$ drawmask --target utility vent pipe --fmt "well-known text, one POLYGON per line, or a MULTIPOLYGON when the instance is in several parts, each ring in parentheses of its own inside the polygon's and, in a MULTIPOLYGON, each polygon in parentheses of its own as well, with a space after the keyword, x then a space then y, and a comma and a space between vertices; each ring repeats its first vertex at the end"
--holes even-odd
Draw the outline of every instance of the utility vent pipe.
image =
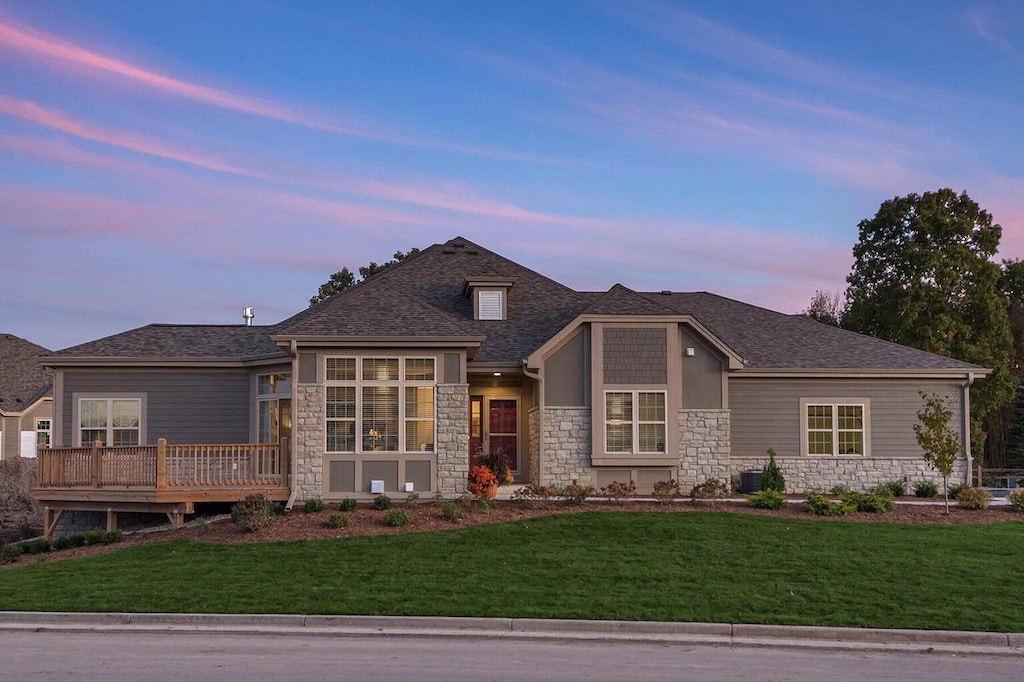
POLYGON ((254 307, 244 307, 242 312, 246 327, 247 326, 252 326, 254 317, 254 307))

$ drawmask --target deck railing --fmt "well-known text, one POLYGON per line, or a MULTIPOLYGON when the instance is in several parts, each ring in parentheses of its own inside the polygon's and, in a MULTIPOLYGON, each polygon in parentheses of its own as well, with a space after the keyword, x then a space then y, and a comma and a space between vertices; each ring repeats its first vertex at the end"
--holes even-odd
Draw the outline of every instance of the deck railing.
POLYGON ((169 444, 162 437, 156 446, 129 446, 105 447, 98 441, 90 448, 41 448, 38 453, 38 488, 111 488, 164 490, 263 487, 286 487, 288 471, 287 460, 287 442, 269 444, 169 444))

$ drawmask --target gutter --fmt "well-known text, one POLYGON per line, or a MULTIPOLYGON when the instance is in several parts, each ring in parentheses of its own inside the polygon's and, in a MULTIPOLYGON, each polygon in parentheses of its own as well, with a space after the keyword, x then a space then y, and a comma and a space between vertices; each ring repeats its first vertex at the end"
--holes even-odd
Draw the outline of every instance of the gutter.
POLYGON ((527 359, 522 359, 522 367, 524 375, 538 381, 538 391, 537 408, 538 422, 537 426, 538 432, 538 446, 536 456, 537 457, 538 479, 535 485, 540 486, 544 486, 542 461, 544 448, 544 380, 542 375, 539 371, 535 373, 530 372, 527 365, 527 359))
MULTIPOLYGON (((289 450, 290 469, 289 484, 290 494, 285 506, 289 511, 293 508, 297 494, 296 484, 297 478, 297 461, 295 443, 296 429, 293 428, 291 437, 288 444, 289 450)), ((291 397, 293 425, 297 423, 296 413, 297 401, 298 370, 297 361, 297 341, 292 339, 287 350, 292 359, 292 368, 291 397)))
MULTIPOLYGON (((971 486, 972 479, 973 461, 971 445, 971 431, 970 398, 969 391, 975 380, 975 374, 972 372, 967 372, 967 378, 963 384, 962 388, 964 447, 966 462, 965 483, 971 486)), ((976 482, 980 485, 981 481, 976 482)))

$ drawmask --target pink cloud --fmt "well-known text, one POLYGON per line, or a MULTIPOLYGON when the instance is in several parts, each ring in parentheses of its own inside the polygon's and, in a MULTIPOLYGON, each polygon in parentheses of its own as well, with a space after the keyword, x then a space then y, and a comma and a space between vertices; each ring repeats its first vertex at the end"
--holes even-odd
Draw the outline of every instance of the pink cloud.
POLYGON ((33 102, 13 98, 0 94, 0 112, 36 124, 89 140, 123 148, 131 151, 172 160, 210 170, 248 176, 248 172, 217 160, 182 151, 177 150, 145 137, 119 131, 111 131, 83 124, 62 113, 41 106, 33 102))
POLYGON ((0 20, 0 45, 16 51, 50 59, 65 66, 88 72, 104 72, 138 84, 182 98, 225 109, 313 129, 369 140, 507 160, 548 163, 556 161, 543 156, 510 152, 498 149, 395 135, 322 121, 271 100, 251 97, 182 80, 134 65, 126 61, 92 51, 52 35, 20 28, 0 20))

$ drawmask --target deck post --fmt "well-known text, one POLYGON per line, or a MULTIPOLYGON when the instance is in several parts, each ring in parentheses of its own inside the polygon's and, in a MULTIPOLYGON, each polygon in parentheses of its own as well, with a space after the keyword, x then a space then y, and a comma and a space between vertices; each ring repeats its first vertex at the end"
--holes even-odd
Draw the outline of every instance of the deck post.
POLYGON ((93 464, 93 479, 92 483, 94 488, 102 488, 103 475, 102 474, 102 441, 96 440, 93 444, 92 452, 93 464))
POLYGON ((166 479, 166 460, 167 440, 164 438, 159 438, 157 444, 156 469, 156 490, 164 490, 167 488, 166 479))
POLYGON ((106 528, 107 532, 112 532, 117 529, 117 512, 113 511, 113 509, 108 507, 106 514, 106 528))

